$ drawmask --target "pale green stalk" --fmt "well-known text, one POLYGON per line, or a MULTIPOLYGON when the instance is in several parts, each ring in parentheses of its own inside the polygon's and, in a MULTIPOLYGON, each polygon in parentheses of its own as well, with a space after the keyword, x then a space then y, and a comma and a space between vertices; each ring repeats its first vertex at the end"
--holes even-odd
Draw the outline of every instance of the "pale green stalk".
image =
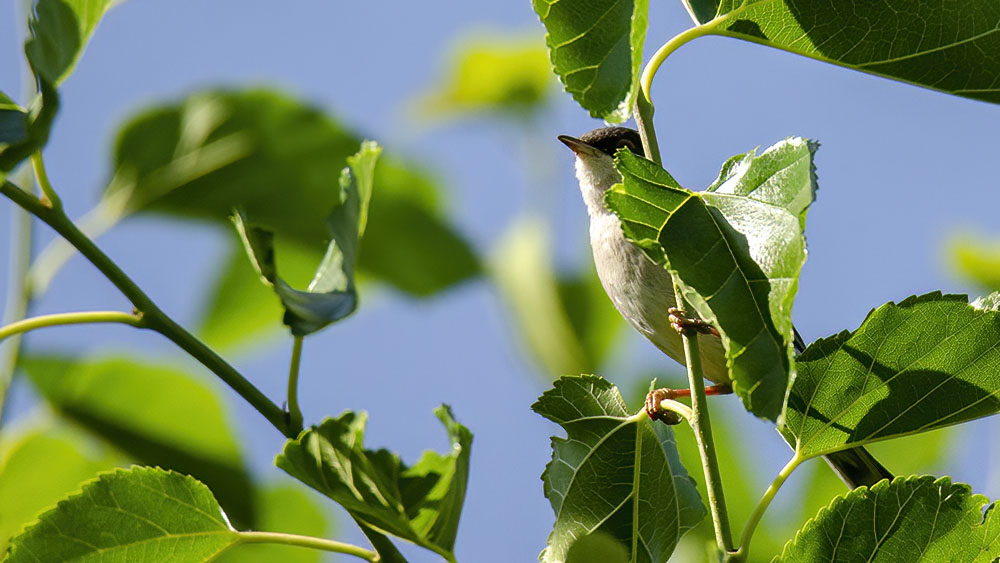
POLYGON ((61 313, 28 318, 0 327, 0 342, 11 336, 17 335, 40 328, 80 324, 113 323, 125 324, 140 328, 145 326, 142 317, 138 315, 116 311, 90 311, 86 312, 61 313))
POLYGON ((804 459, 797 453, 793 457, 776 476, 752 512, 743 530, 738 551, 728 560, 733 561, 745 561, 748 556, 750 543, 754 532, 765 511, 768 507, 777 492, 792 472, 804 459))
POLYGON ((303 336, 295 336, 293 342, 293 348, 290 364, 287 388, 287 406, 290 425, 297 427, 302 427, 303 423, 303 417, 298 400, 298 384, 303 341, 303 336))
POLYGON ((283 533, 252 531, 254 532, 238 532, 238 543, 263 543, 296 546, 356 556, 369 562, 376 563, 382 560, 376 552, 350 544, 321 538, 283 533))

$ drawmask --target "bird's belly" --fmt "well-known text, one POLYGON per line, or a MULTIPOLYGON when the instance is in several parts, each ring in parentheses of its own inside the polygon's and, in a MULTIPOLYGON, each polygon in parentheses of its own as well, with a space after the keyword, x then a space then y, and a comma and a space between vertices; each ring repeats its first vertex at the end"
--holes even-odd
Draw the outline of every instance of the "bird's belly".
MULTIPOLYGON (((668 310, 676 305, 671 276, 666 270, 650 261, 639 248, 624 239, 617 217, 609 213, 605 217, 591 217, 591 241, 596 268, 603 287, 616 308, 631 325, 666 354, 681 364, 685 363, 682 339, 670 323, 668 310)), ((709 335, 700 335, 699 341, 704 374, 707 379, 717 383, 725 383, 730 381, 720 338, 709 335)))

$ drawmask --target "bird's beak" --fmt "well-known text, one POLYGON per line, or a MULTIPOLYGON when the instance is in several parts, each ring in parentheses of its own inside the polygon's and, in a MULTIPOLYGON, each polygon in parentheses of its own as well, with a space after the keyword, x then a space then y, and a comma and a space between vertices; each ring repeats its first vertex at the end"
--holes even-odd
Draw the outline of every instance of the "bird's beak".
POLYGON ((582 156, 586 155, 593 156, 599 153, 604 154, 596 148, 574 137, 566 135, 560 135, 557 138, 578 156, 582 156))

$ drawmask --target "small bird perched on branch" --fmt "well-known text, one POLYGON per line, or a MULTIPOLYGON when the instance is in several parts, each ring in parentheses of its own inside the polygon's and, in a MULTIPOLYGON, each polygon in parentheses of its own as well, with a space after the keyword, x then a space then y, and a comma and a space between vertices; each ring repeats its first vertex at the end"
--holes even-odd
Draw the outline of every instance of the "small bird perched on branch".
MULTIPOLYGON (((575 171, 590 219, 590 239, 597 273, 605 290, 615 307, 630 324, 664 353, 682 364, 686 363, 679 328, 693 326, 706 337, 698 338, 704 376, 715 384, 705 390, 710 394, 731 393, 731 382, 722 343, 714 329, 695 319, 687 319, 677 310, 671 275, 667 270, 649 260, 640 249, 625 239, 618 217, 608 209, 604 201, 605 191, 621 181, 621 176, 615 168, 613 158, 616 151, 625 148, 640 156, 645 156, 638 131, 622 127, 605 127, 590 132, 578 138, 563 135, 558 138, 576 154, 575 171)), ((850 487, 869 486, 893 475, 862 447, 827 454, 827 461, 850 487)), ((653 415, 665 393, 650 395, 647 410, 653 415)), ((800 353, 804 346, 796 331, 796 347, 800 353)))

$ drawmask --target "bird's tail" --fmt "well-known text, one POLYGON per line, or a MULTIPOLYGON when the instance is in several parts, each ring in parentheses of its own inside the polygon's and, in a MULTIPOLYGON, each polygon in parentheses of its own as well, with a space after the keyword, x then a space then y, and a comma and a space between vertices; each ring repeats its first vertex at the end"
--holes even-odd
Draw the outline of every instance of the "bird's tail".
POLYGON ((869 487, 884 479, 892 479, 893 475, 866 450, 861 446, 850 449, 831 453, 825 456, 828 463, 846 484, 853 489, 863 485, 869 487))

